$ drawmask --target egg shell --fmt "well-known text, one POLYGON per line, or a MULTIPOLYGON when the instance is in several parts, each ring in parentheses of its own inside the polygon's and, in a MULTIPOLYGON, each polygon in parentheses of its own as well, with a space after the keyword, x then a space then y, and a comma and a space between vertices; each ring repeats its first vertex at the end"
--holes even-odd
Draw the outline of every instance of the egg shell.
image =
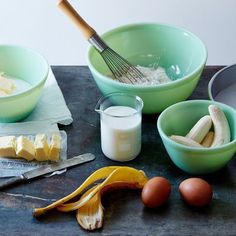
POLYGON ((211 187, 208 182, 200 178, 191 178, 184 180, 179 186, 179 192, 183 200, 188 204, 192 206, 198 207, 202 207, 206 205, 211 201, 213 192, 211 187))
POLYGON ((171 190, 171 185, 169 181, 166 178, 162 177, 154 177, 148 181, 144 186, 142 190, 141 197, 142 201, 144 204, 146 206, 150 208, 155 208, 160 206, 167 201, 168 197, 170 196, 171 190))

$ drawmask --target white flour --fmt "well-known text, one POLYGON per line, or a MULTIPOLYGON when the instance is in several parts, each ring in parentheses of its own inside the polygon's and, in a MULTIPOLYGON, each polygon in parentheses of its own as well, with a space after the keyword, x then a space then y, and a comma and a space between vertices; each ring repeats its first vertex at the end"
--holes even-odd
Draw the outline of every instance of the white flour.
MULTIPOLYGON (((153 68, 146 67, 140 66, 136 66, 137 69, 145 76, 143 80, 137 79, 137 81, 133 80, 131 81, 134 81, 134 84, 151 85, 155 85, 160 84, 167 83, 172 81, 167 75, 164 68, 163 68, 159 66, 157 69, 153 68)), ((131 82, 127 77, 127 75, 124 75, 120 78, 124 83, 131 84, 131 82)), ((117 80, 119 79, 114 79, 117 80)))

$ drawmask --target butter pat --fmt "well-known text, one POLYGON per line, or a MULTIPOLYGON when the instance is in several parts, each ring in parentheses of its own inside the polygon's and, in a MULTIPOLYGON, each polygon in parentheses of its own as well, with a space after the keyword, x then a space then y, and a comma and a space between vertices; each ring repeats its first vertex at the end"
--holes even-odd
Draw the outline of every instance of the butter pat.
POLYGON ((15 157, 16 155, 15 149, 16 143, 16 137, 14 136, 2 136, 4 137, 0 137, 0 156, 5 157, 15 157))
POLYGON ((46 136, 45 134, 40 134, 36 135, 34 143, 35 151, 36 157, 35 155, 36 160, 40 161, 44 161, 47 160, 48 156, 49 147, 46 136))
POLYGON ((4 92, 8 94, 11 94, 15 88, 15 86, 13 80, 9 79, 4 76, 3 77, 3 73, 1 74, 0 75, 0 89, 3 93, 4 92))
POLYGON ((53 134, 51 138, 51 140, 49 148, 48 159, 52 161, 59 161, 60 152, 61 148, 61 139, 60 135, 56 134, 53 134))
POLYGON ((19 157, 21 157, 29 161, 33 160, 35 157, 35 150, 34 145, 30 140, 23 136, 21 136, 17 138, 16 147, 16 155, 19 157))
POLYGON ((0 91, 0 97, 3 97, 9 95, 7 93, 1 90, 0 91))

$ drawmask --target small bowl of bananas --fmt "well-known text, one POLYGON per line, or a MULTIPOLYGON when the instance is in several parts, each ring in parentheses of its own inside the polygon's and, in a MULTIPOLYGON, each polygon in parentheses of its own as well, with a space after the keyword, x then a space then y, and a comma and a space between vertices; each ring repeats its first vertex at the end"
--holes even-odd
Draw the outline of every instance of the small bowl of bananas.
POLYGON ((171 159, 175 165, 184 171, 191 174, 206 174, 214 172, 224 167, 233 157, 236 151, 236 110, 229 106, 218 102, 207 100, 190 100, 188 101, 180 102, 173 105, 164 110, 160 115, 157 122, 158 131, 165 147, 171 159))

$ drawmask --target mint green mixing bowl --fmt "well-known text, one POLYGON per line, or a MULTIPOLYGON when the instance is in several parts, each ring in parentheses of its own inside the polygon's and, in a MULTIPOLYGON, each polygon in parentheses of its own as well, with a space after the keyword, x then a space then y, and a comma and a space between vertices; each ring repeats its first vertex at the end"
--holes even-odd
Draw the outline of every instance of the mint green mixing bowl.
POLYGON ((162 112, 158 119, 157 124, 158 130, 168 154, 175 165, 184 171, 193 174, 207 174, 218 170, 225 166, 231 159, 236 151, 236 110, 222 103, 206 100, 191 100, 178 103, 171 106, 162 112), (203 116, 208 114, 208 107, 210 104, 214 104, 220 107, 224 112, 230 125, 231 135, 231 142, 227 144, 214 148, 195 148, 176 143, 169 138, 169 136, 175 134, 185 136, 197 121, 203 116))
POLYGON ((49 72, 49 66, 43 57, 34 51, 30 49, 19 46, 7 45, 0 45, 0 72, 4 72, 8 76, 19 79, 24 80, 32 86, 25 91, 12 95, 4 97, 0 97, 0 122, 11 122, 18 121, 24 118, 30 114, 35 107, 38 101, 49 72))
POLYGON ((93 47, 90 47, 87 54, 87 62, 97 86, 103 94, 115 92, 121 92, 139 96, 144 102, 143 113, 157 113, 162 111, 167 107, 177 102, 185 100, 191 95, 197 84, 207 59, 207 52, 206 48, 200 39, 190 32, 182 28, 168 25, 151 23, 143 23, 123 26, 107 32, 102 37, 108 45, 122 56, 130 61, 133 65, 150 66, 157 64, 164 68, 173 82, 167 84, 155 85, 137 85, 120 83, 110 78, 111 73, 101 56, 93 47))

